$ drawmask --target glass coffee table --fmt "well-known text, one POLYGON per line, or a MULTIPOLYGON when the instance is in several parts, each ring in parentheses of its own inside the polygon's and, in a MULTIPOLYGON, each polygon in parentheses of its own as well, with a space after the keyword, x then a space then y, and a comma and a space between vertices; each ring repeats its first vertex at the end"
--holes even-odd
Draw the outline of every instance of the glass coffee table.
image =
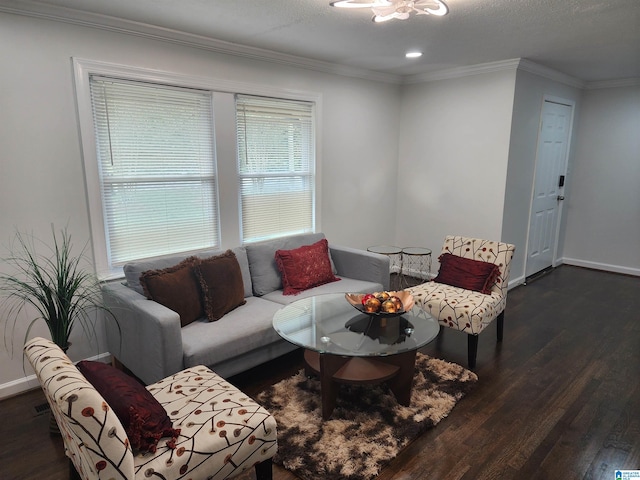
POLYGON ((333 412, 340 384, 376 384, 386 381, 400 404, 409 406, 417 350, 431 341, 439 334, 438 322, 421 309, 414 306, 410 312, 397 316, 373 316, 359 311, 346 301, 345 294, 325 294, 298 300, 280 309, 273 317, 273 327, 282 338, 305 349, 304 355, 307 373, 318 375, 321 384, 322 410, 323 419, 328 419, 333 412))

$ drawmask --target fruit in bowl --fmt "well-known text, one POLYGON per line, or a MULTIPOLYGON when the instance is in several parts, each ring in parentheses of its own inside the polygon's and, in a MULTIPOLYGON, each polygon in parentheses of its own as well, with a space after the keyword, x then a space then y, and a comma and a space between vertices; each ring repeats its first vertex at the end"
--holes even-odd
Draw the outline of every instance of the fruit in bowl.
POLYGON ((401 299, 397 296, 391 296, 389 300, 391 300, 395 305, 397 311, 402 311, 404 307, 404 305, 401 299))
POLYGON ((356 308, 366 313, 383 314, 401 314, 411 309, 414 304, 413 296, 409 292, 403 291, 385 291, 383 292, 376 292, 364 294, 349 293, 345 294, 346 299, 356 308))
POLYGON ((393 298, 391 296, 390 298, 384 301, 381 305, 381 311, 387 313, 395 313, 402 310, 402 305, 400 302, 400 308, 398 308, 398 303, 391 299, 393 298))
POLYGON ((376 297, 372 295, 367 298, 363 299, 362 303, 365 312, 372 313, 376 313, 380 311, 382 304, 382 302, 376 297))
POLYGON ((390 293, 386 291, 381 291, 383 292, 377 292, 373 294, 377 298, 382 302, 383 302, 389 299, 391 295, 390 293))
POLYGON ((365 294, 362 299, 362 303, 365 307, 365 311, 372 313, 381 312, 390 313, 394 313, 403 311, 403 304, 401 299, 395 294, 398 292, 391 292, 384 291, 380 292, 375 292, 371 294, 365 294), (376 310, 371 308, 372 305, 377 306, 376 310), (374 302, 370 299, 375 299, 379 302, 374 302))

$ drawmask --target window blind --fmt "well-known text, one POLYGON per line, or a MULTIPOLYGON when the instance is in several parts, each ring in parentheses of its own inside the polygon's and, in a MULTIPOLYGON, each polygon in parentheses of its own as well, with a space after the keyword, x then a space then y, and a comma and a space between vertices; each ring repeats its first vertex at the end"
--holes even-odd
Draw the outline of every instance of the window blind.
POLYGON ((210 92, 95 76, 90 76, 90 85, 109 263, 111 267, 122 265, 131 260, 215 247, 219 244, 219 230, 214 148, 212 100, 210 92))
POLYGON ((242 241, 246 243, 282 236, 314 231, 315 225, 314 207, 315 199, 315 158, 314 105, 310 102, 294 101, 243 95, 236 95, 236 120, 237 126, 239 187, 241 210, 242 241))

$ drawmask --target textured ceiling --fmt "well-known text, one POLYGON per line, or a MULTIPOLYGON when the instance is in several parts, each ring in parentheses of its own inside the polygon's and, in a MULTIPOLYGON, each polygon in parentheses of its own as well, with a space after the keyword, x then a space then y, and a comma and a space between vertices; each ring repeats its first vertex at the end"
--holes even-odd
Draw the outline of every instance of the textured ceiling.
POLYGON ((408 20, 373 24, 370 9, 355 10, 337 9, 329 6, 329 0, 43 0, 36 2, 16 0, 0 0, 0 11, 17 11, 23 8, 33 11, 44 8, 49 14, 70 18, 79 16, 91 22, 111 24, 117 19, 127 20, 126 28, 150 31, 150 26, 163 28, 164 35, 171 36, 183 31, 201 41, 212 39, 255 48, 253 55, 277 52, 313 60, 397 76, 422 75, 443 70, 519 58, 524 58, 586 82, 640 78, 640 0, 446 0, 451 12, 446 17, 413 16, 408 20), (403 57, 409 48, 424 51, 423 58, 409 60, 403 57))

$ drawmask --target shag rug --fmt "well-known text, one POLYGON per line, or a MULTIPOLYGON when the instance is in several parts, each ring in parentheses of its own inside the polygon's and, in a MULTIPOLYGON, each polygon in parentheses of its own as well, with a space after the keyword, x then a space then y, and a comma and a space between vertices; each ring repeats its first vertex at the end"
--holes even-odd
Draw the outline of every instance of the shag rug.
POLYGON ((362 386, 341 385, 336 406, 330 419, 323 422, 321 414, 320 383, 316 378, 307 378, 303 370, 260 393, 256 398, 276 419, 278 426, 278 452, 272 460, 304 480, 362 480, 375 478, 383 466, 389 462, 415 438, 438 423, 447 416, 456 404, 477 382, 477 375, 457 364, 436 359, 418 352, 410 407, 400 406, 384 384, 376 386, 362 386))

